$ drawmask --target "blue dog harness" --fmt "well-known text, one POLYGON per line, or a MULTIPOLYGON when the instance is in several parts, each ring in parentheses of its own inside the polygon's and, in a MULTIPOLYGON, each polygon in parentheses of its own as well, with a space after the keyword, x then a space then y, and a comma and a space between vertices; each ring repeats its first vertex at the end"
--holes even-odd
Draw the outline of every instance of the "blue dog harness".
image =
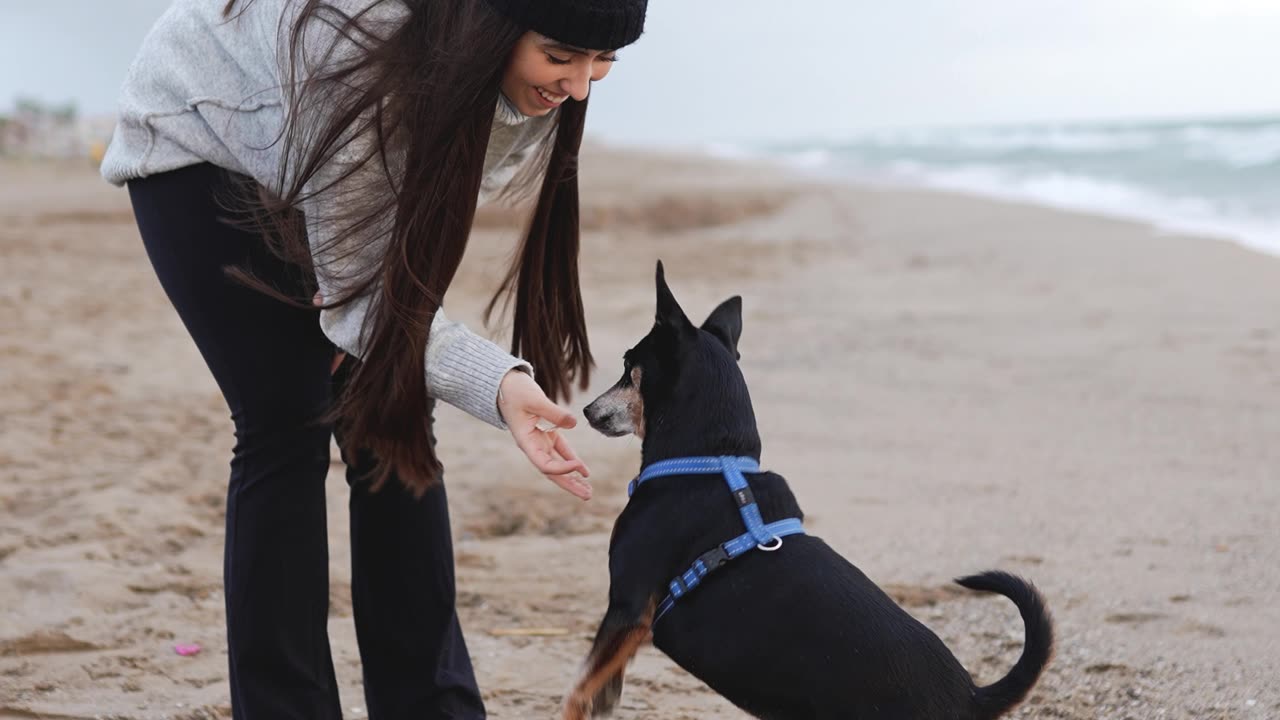
POLYGON ((754 548, 770 552, 779 550, 784 536, 805 533, 800 519, 790 518, 765 524, 743 472, 760 473, 758 461, 749 457, 720 456, 678 458, 656 462, 647 467, 628 485, 628 496, 632 495, 641 484, 658 477, 692 474, 723 474, 736 502, 748 532, 721 544, 698 557, 690 568, 669 583, 669 593, 659 605, 655 614, 654 625, 672 608, 677 600, 698 586, 707 575, 754 548))

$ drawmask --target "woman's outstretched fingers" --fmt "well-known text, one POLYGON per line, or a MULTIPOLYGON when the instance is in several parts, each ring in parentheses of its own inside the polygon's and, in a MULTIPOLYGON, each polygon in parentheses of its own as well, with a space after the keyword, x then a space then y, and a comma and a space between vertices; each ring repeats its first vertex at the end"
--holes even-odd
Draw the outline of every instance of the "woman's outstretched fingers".
POLYGON ((591 497, 590 487, 580 476, 586 472, 585 464, 577 458, 565 459, 559 452, 549 434, 532 427, 516 436, 517 444, 531 462, 542 474, 562 488, 585 500, 591 497))
POLYGON ((584 479, 588 473, 586 466, 573 452, 555 431, 543 433, 550 459, 548 466, 549 471, 544 471, 544 475, 558 486, 585 501, 592 497, 592 489, 589 483, 584 479), (559 472, 565 468, 569 468, 568 472, 559 472))
POLYGON ((576 454, 568 443, 564 436, 554 430, 547 433, 553 444, 554 450, 558 455, 566 460, 578 463, 579 467, 578 471, 585 478, 589 478, 590 474, 589 470, 576 454))
POLYGON ((569 474, 571 475, 549 476, 549 479, 559 487, 584 501, 590 500, 592 496, 592 486, 580 476, 576 474, 569 474))

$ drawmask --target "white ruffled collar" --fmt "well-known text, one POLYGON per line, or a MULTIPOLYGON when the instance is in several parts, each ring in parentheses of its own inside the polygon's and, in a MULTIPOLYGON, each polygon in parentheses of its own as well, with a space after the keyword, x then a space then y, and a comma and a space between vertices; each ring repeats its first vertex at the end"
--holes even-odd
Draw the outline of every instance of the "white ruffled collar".
POLYGON ((500 91, 498 101, 495 112, 495 122, 505 126, 515 126, 520 125, 534 118, 525 115, 500 91))

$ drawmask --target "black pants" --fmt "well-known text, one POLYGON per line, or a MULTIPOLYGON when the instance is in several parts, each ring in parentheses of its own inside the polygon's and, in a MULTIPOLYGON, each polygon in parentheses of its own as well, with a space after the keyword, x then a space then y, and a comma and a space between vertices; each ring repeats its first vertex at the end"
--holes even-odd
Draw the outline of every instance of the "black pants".
MULTIPOLYGON (((301 295, 302 272, 272 256, 259 235, 227 225, 221 206, 233 177, 207 163, 130 182, 129 191, 145 247, 161 283, 210 368, 230 409, 236 432, 227 502, 224 574, 232 704, 237 720, 339 720, 342 716, 327 635, 328 571, 325 490, 332 427, 316 420, 329 406, 335 387, 329 371, 336 350, 319 329, 317 311, 293 308, 225 277, 224 266, 243 266, 280 288, 301 295)), ((445 492, 441 484, 417 501, 394 480, 373 494, 362 479, 368 472, 371 456, 343 448, 349 481, 353 604, 369 716, 375 720, 485 717, 456 612, 453 555, 445 492)))

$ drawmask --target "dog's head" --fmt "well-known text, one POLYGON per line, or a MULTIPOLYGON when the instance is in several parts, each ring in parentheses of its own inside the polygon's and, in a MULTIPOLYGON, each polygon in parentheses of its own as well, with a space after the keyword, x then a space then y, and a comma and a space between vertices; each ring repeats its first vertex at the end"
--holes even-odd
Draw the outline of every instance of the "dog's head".
MULTIPOLYGON (((665 281, 663 264, 659 261, 656 272, 657 298, 655 324, 646 336, 625 353, 623 374, 617 383, 584 409, 590 425, 607 436, 635 434, 648 442, 660 433, 664 436, 689 435, 716 445, 716 437, 728 434, 740 440, 744 434, 755 439, 755 423, 745 383, 737 362, 740 356, 737 348, 742 329, 742 298, 735 296, 721 303, 701 326, 694 325, 683 311, 665 281)), ((727 452, 731 450, 706 447, 699 452, 727 452)))

